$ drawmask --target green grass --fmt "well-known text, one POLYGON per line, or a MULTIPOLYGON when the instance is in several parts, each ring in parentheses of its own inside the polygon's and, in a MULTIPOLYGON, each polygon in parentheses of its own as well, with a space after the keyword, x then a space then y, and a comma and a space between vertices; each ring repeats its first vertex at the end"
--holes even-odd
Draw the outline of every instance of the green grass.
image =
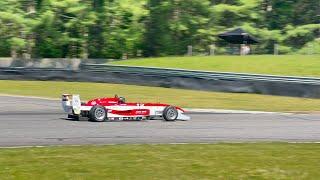
POLYGON ((268 143, 230 144, 218 143, 220 144, 161 145, 121 145, 99 146, 61 147, 30 148, 16 149, 1 149, 0 154, 0 179, 113 179, 203 179, 318 179, 320 176, 320 145, 316 144, 302 144, 268 143))
POLYGON ((136 102, 159 102, 171 104, 183 107, 196 108, 236 109, 247 110, 272 111, 319 111, 320 103, 320 99, 315 99, 299 98, 274 96, 251 94, 225 93, 199 91, 176 89, 128 85, 115 84, 95 83, 65 82, 35 81, 20 81, 0 80, 0 94, 7 94, 33 96, 60 98, 62 93, 71 93, 80 94, 82 99, 87 100, 95 97, 108 96, 112 96, 116 94, 127 97, 127 101, 136 102))
POLYGON ((279 75, 302 76, 315 76, 320 77, 320 55, 283 55, 279 56, 265 55, 261 55, 259 56, 222 56, 200 57, 171 57, 159 58, 137 59, 129 59, 131 60, 113 62, 112 64, 126 65, 137 66, 148 66, 161 67, 176 68, 187 69, 200 70, 215 71, 236 72, 247 73, 268 74, 279 75))

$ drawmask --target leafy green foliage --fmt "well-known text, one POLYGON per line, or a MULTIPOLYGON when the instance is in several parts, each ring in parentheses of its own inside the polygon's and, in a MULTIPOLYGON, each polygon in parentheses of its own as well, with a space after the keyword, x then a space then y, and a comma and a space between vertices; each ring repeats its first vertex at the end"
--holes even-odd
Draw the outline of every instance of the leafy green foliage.
POLYGON ((200 50, 204 50, 210 41, 214 40, 210 26, 209 27, 211 14, 209 1, 197 0, 185 0, 165 1, 151 0, 149 3, 150 15, 147 22, 147 27, 145 37, 145 42, 144 42, 146 51, 145 54, 153 56, 166 55, 184 54, 188 45, 195 45, 196 48, 200 50))
POLYGON ((310 46, 317 45, 316 40, 320 36, 319 13, 319 0, 313 0, 174 0, 60 0, 2 0, 0 4, 0 56, 8 56, 14 52, 21 56, 24 52, 30 54, 34 57, 43 57, 120 58, 124 55, 134 57, 141 53, 146 56, 183 55, 187 53, 187 46, 192 45, 195 51, 203 54, 208 52, 209 45, 214 44, 218 46, 217 53, 226 52, 226 42, 217 38, 218 34, 237 27, 241 27, 259 39, 261 43, 253 50, 258 54, 273 53, 273 47, 275 43, 279 44, 279 53, 305 53, 305 48, 310 46))
POLYGON ((300 54, 320 54, 320 39, 316 39, 316 40, 306 43, 299 51, 300 54))

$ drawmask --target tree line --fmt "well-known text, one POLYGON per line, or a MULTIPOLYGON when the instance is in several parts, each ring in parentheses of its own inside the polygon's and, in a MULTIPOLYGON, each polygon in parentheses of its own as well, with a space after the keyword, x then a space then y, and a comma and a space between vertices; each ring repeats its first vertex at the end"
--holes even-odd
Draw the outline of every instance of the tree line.
POLYGON ((236 27, 241 27, 259 39, 260 43, 257 47, 257 52, 262 54, 267 53, 272 53, 273 45, 277 43, 281 54, 294 53, 307 53, 309 47, 315 48, 315 52, 320 53, 320 0, 315 0, 0 0, 0 56, 6 56, 34 58, 120 58, 125 55, 130 57, 145 56, 157 56, 180 55, 186 54, 188 44, 192 46, 198 52, 207 52, 210 45, 217 44, 216 53, 225 53, 227 43, 217 37, 218 34, 236 27))

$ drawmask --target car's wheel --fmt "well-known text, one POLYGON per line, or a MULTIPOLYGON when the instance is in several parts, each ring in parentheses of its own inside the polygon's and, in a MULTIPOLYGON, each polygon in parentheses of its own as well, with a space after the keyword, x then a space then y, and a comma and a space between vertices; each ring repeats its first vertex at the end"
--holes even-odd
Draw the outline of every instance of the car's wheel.
POLYGON ((71 119, 75 121, 79 121, 80 117, 79 115, 69 114, 68 113, 68 117, 66 118, 71 119))
POLYGON ((176 108, 172 106, 168 106, 164 109, 163 114, 163 116, 164 120, 169 121, 174 121, 176 120, 178 116, 178 112, 176 108))
POLYGON ((89 118, 91 121, 98 122, 104 122, 107 118, 107 109, 106 111, 105 107, 98 105, 94 105, 96 106, 93 106, 89 112, 89 118))

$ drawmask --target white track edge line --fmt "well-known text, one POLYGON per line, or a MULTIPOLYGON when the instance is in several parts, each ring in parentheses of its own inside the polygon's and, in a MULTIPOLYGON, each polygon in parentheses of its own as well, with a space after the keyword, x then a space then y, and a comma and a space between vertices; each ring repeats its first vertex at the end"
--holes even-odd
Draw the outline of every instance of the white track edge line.
POLYGON ((254 142, 248 141, 249 142, 243 141, 238 141, 240 142, 234 141, 229 142, 227 141, 220 141, 222 142, 217 142, 205 143, 207 142, 199 143, 178 143, 180 142, 174 143, 136 143, 130 144, 124 143, 126 144, 121 143, 101 144, 81 144, 75 145, 77 144, 71 145, 73 144, 57 145, 44 145, 16 146, 1 146, 0 149, 14 149, 33 148, 41 148, 60 147, 73 147, 92 146, 98 146, 96 147, 103 146, 107 146, 126 145, 132 145, 136 146, 145 145, 202 145, 221 144, 261 144, 259 143, 266 144, 280 143, 293 144, 320 144, 320 141, 273 141, 267 142, 269 141, 263 142, 264 141, 259 142, 259 141, 254 142))

